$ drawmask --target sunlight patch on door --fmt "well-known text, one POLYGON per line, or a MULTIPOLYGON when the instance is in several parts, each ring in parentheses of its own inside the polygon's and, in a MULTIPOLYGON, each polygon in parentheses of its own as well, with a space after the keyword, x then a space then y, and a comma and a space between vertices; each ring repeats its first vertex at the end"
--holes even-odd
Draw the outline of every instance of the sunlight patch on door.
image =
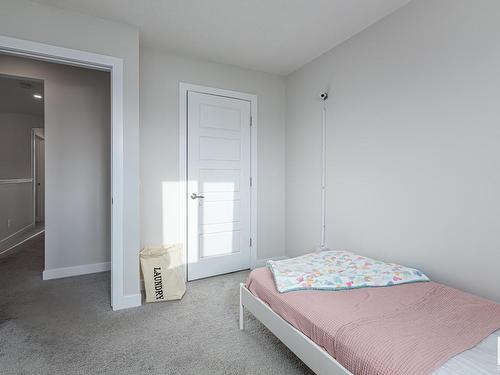
POLYGON ((200 235, 200 251, 203 258, 215 256, 226 255, 239 252, 240 250, 239 246, 240 242, 240 231, 231 231, 229 232, 224 232, 205 234, 200 235))

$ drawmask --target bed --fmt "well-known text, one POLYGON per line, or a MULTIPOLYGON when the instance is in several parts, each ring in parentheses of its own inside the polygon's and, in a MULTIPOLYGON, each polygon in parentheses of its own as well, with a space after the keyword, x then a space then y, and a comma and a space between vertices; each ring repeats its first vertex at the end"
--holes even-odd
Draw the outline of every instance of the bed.
MULTIPOLYGON (((240 329, 244 329, 244 309, 248 310, 272 332, 318 375, 364 374, 433 373, 437 375, 466 374, 486 374, 497 373, 496 358, 496 336, 500 334, 500 305, 490 303, 488 311, 480 312, 476 319, 467 315, 467 309, 460 312, 462 319, 468 322, 464 327, 464 337, 455 338, 460 344, 447 344, 441 332, 453 332, 456 327, 438 319, 428 327, 421 327, 429 333, 420 337, 418 333, 389 327, 400 322, 396 319, 387 319, 381 322, 372 320, 373 314, 382 316, 397 310, 415 310, 415 303, 423 300, 429 294, 444 293, 431 300, 437 303, 446 302, 447 295, 455 301, 464 300, 461 304, 480 303, 488 301, 433 282, 400 285, 382 288, 367 288, 330 292, 312 290, 278 293, 271 272, 266 267, 252 271, 246 284, 240 284, 240 329), (376 339, 371 347, 370 340, 383 334, 389 335, 395 331, 407 333, 407 337, 395 337, 404 345, 433 345, 446 354, 425 353, 424 358, 415 358, 407 361, 401 360, 409 351, 402 352, 392 358, 397 349, 380 346, 376 339), (366 322, 358 328, 363 335, 341 335, 343 327, 352 326, 354 320, 366 322), (377 327, 385 327, 377 332, 377 327), (365 332, 375 332, 371 336, 365 332), (442 361, 447 355, 449 360, 442 361)), ((408 320, 416 319, 409 314, 408 320)))

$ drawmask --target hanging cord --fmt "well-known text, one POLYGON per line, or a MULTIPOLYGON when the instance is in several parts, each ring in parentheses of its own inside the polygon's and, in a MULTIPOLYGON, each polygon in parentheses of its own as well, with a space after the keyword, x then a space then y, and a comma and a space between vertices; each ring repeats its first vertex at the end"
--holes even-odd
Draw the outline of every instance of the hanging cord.
POLYGON ((326 242, 325 238, 326 226, 326 102, 327 94, 324 100, 323 98, 322 119, 322 131, 321 166, 321 233, 320 250, 326 249, 326 242))

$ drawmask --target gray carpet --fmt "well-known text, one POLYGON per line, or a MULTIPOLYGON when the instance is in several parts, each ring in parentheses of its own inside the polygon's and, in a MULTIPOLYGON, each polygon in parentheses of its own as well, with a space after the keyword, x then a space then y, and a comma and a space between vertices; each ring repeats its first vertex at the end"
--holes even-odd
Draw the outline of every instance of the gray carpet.
POLYGON ((105 273, 48 281, 41 281, 43 258, 43 235, 22 244, 13 255, 0 259, 0 371, 1 375, 20 374, 190 374, 196 375, 227 374, 313 374, 259 322, 247 314, 246 331, 238 331, 238 284, 246 278, 247 272, 236 273, 189 283, 187 293, 182 301, 150 304, 135 309, 113 312, 110 308, 110 274, 105 273))

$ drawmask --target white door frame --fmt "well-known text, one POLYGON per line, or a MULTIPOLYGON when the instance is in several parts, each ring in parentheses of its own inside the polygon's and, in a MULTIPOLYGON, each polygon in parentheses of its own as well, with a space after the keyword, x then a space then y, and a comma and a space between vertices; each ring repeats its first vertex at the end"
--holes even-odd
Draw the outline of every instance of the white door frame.
POLYGON ((117 310, 140 305, 141 299, 130 301, 130 296, 124 295, 123 282, 124 271, 123 266, 124 251, 123 242, 123 223, 124 219, 123 206, 124 189, 123 184, 123 60, 120 58, 67 48, 15 38, 0 35, 0 53, 27 57, 62 64, 107 71, 111 73, 111 163, 111 198, 112 202, 111 219, 111 303, 113 310, 117 310))
MULTIPOLYGON (((32 145, 31 150, 32 154, 31 163, 31 176, 33 183, 33 225, 36 225, 37 220, 36 213, 37 205, 39 200, 37 198, 37 185, 38 181, 36 172, 37 160, 36 154, 37 150, 36 143, 36 139, 39 138, 45 141, 44 128, 32 128, 31 133, 31 141, 32 145)), ((45 220, 45 214, 44 217, 43 223, 45 220)), ((44 173, 45 171, 45 165, 44 167, 44 173)))
POLYGON ((216 88, 180 82, 179 91, 179 216, 180 220, 179 231, 179 238, 184 250, 183 255, 185 268, 184 273, 187 281, 187 256, 188 230, 187 203, 188 201, 187 188, 187 96, 189 91, 220 96, 249 101, 251 105, 251 166, 250 170, 252 181, 252 185, 250 190, 251 208, 250 231, 252 242, 250 249, 250 267, 255 269, 257 252, 257 188, 258 184, 257 177, 257 169, 258 151, 257 144, 258 112, 257 108, 258 100, 257 95, 216 88))

